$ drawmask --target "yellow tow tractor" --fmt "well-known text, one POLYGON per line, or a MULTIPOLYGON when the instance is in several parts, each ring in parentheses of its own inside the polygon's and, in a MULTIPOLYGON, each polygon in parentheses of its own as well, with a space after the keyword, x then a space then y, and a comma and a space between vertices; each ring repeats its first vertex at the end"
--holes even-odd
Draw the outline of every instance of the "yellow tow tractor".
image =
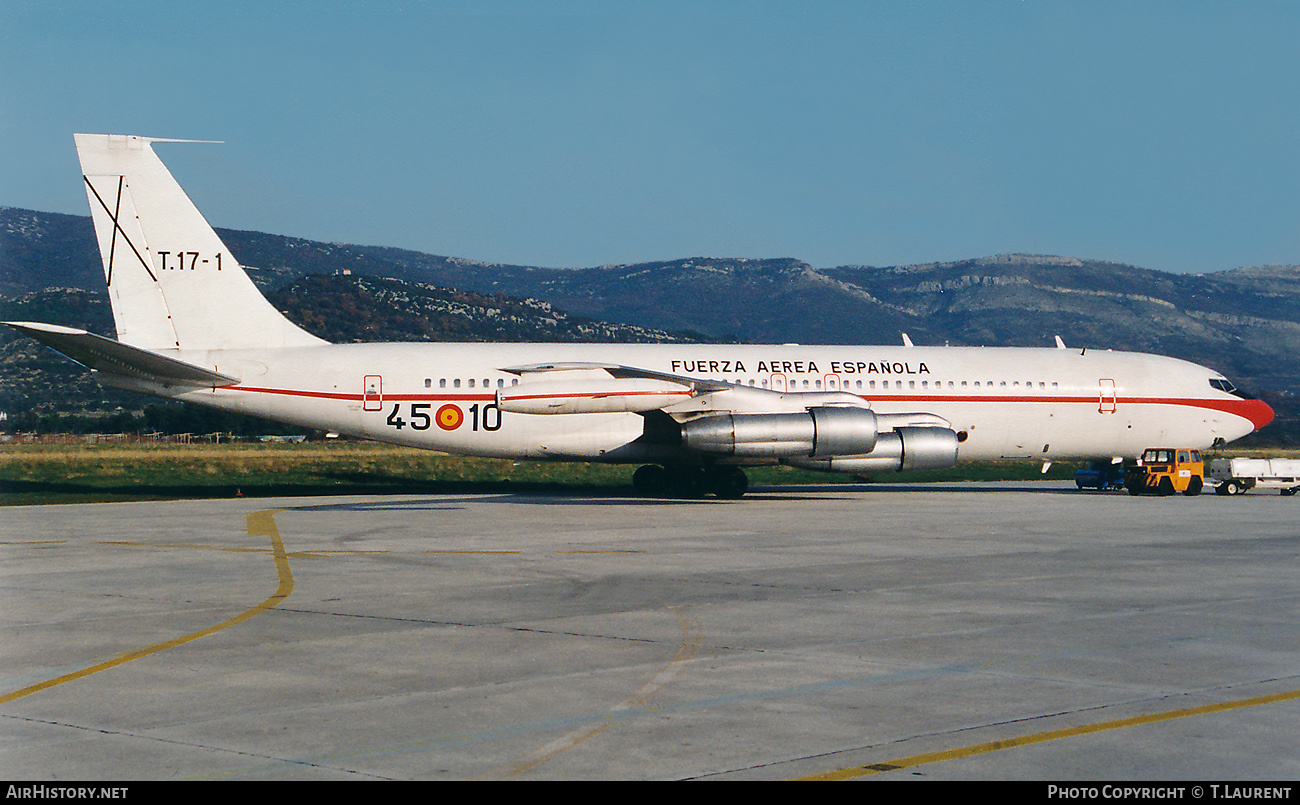
POLYGON ((1135 466, 1128 467, 1125 473, 1125 485, 1131 495, 1151 494, 1156 495, 1171 495, 1178 491, 1189 496, 1199 495, 1204 485, 1204 465, 1199 450, 1186 448, 1147 448, 1135 466))

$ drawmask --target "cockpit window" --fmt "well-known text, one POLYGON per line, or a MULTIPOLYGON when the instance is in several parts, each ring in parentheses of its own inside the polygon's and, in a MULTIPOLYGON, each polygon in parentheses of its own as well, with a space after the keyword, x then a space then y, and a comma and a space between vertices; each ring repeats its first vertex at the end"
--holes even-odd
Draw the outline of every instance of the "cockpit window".
POLYGON ((1239 389, 1232 383, 1228 380, 1223 378, 1210 378, 1209 383, 1211 387, 1244 399, 1251 399, 1251 397, 1239 389))

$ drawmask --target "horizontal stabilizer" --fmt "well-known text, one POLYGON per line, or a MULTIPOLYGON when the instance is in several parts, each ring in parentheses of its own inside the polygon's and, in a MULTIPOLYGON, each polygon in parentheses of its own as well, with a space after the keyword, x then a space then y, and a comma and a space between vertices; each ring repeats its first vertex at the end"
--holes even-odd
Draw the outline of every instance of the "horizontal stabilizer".
POLYGON ((76 362, 93 370, 174 385, 217 387, 239 383, 238 379, 166 356, 146 349, 132 346, 82 330, 55 325, 31 322, 4 322, 9 326, 43 343, 76 362))

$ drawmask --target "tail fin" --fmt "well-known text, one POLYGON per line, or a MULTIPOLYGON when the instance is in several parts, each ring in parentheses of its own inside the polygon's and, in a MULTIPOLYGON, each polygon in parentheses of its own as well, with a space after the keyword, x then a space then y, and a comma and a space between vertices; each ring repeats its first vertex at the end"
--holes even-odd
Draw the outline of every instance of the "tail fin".
POLYGON ((152 350, 202 350, 306 346, 326 343, 289 321, 265 299, 151 148, 153 142, 188 142, 135 136, 75 134, 76 143, 105 272, 119 342, 152 350))

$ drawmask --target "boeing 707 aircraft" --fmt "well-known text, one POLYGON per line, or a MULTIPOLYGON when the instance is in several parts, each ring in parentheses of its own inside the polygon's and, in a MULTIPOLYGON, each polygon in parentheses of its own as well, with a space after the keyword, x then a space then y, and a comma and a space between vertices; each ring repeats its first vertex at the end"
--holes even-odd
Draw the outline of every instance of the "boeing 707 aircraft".
POLYGON ((1239 438, 1270 422, 1274 412, 1261 401, 1247 398, 1215 370, 1166 356, 1091 349, 981 347, 873 346, 454 343, 329 343, 299 328, 267 302, 155 153, 153 143, 187 141, 116 135, 76 134, 76 142, 115 321, 117 340, 62 326, 29 322, 7 323, 87 367, 104 385, 378 441, 474 456, 642 464, 633 477, 638 490, 740 498, 748 488, 745 466, 774 463, 853 474, 950 467, 960 460, 1031 458, 1043 460, 1137 457, 1150 444, 1205 448, 1239 438))

